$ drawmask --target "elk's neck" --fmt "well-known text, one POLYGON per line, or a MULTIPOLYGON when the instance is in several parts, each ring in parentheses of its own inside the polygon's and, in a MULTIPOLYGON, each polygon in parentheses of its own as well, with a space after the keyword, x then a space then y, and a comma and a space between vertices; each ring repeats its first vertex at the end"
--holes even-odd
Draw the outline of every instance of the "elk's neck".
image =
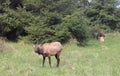
POLYGON ((38 48, 37 49, 37 53, 43 55, 43 53, 42 49, 38 48))

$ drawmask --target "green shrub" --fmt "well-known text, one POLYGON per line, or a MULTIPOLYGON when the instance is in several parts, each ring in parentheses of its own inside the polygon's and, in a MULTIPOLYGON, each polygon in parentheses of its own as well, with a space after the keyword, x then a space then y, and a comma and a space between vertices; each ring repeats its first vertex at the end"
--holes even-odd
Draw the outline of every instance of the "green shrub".
POLYGON ((83 46, 87 44, 87 41, 89 38, 90 33, 89 35, 90 30, 88 25, 89 23, 89 22, 86 18, 85 19, 83 15, 82 17, 82 13, 84 13, 82 11, 78 11, 78 12, 73 13, 75 14, 70 15, 65 18, 65 23, 67 27, 68 25, 69 31, 70 32, 72 37, 76 39, 78 42, 78 44, 83 45, 83 46))
POLYGON ((59 41, 63 43, 67 41, 68 39, 69 41, 70 35, 68 31, 67 28, 63 28, 63 26, 61 25, 57 25, 56 28, 55 26, 53 30, 53 28, 49 28, 44 25, 38 25, 40 26, 35 26, 27 27, 26 30, 28 30, 29 34, 29 36, 28 36, 30 41, 33 43, 42 43, 54 41, 59 41))
POLYGON ((55 31, 55 40, 58 41, 62 42, 63 43, 67 42, 70 38, 71 35, 70 34, 68 27, 63 24, 59 25, 55 28, 56 33, 55 31))
POLYGON ((89 39, 89 33, 88 35, 89 30, 87 30, 85 25, 78 25, 70 27, 70 31, 72 34, 76 39, 79 43, 79 44, 83 46, 87 44, 87 40, 89 39))
POLYGON ((2 31, 1 35, 6 37, 10 40, 18 40, 19 36, 26 36, 27 35, 27 31, 26 31, 25 27, 28 27, 32 25, 38 24, 42 21, 39 20, 39 17, 37 17, 28 12, 27 12, 24 10, 20 9, 16 11, 10 9, 6 9, 5 11, 6 12, 0 15, 0 21, 1 19, 0 24, 1 25, 0 28, 1 33, 2 31))

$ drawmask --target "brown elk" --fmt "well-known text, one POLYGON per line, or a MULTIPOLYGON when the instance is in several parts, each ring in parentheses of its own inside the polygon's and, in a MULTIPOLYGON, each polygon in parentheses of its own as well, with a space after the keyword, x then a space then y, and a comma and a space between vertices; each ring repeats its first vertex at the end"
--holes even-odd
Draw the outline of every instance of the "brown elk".
POLYGON ((37 52, 38 54, 43 56, 43 64, 42 64, 44 67, 45 59, 47 56, 49 60, 49 64, 51 68, 51 60, 50 56, 55 56, 55 57, 57 60, 57 65, 55 66, 59 67, 60 59, 60 57, 59 57, 62 50, 62 46, 60 42, 52 42, 50 43, 45 43, 41 45, 42 44, 34 44, 33 46, 36 54, 37 52))
POLYGON ((100 32, 98 35, 98 38, 99 42, 104 42, 105 33, 104 32, 100 32))

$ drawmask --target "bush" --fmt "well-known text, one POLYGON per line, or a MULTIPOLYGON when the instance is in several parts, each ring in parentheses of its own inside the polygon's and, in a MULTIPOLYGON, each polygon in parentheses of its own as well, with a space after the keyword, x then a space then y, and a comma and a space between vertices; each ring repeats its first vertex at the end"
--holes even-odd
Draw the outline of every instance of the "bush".
POLYGON ((31 42, 34 43, 42 43, 56 41, 60 41, 62 43, 67 42, 69 40, 70 36, 69 31, 68 33, 68 29, 62 22, 62 18, 59 14, 55 13, 50 13, 45 16, 38 19, 42 21, 37 22, 37 24, 32 24, 31 26, 27 27, 26 28, 27 31, 29 35, 28 37, 31 42))
POLYGON ((5 11, 6 12, 1 15, 0 16, 0 21, 1 19, 0 24, 0 32, 2 32, 1 35, 6 37, 10 40, 15 40, 13 41, 18 40, 19 36, 26 36, 27 35, 27 31, 26 31, 25 27, 28 27, 34 24, 34 25, 41 22, 40 21, 38 18, 40 17, 37 17, 28 12, 27 12, 24 10, 20 9, 16 11, 10 9, 6 9, 5 11))
POLYGON ((42 26, 32 26, 28 28, 27 29, 29 33, 29 37, 28 35, 30 42, 35 43, 39 43, 50 42, 52 40, 54 33, 54 31, 49 28, 45 28, 47 27, 40 25, 42 26))
POLYGON ((56 33, 55 31, 55 39, 53 40, 59 41, 63 43, 67 42, 70 38, 71 37, 68 27, 63 24, 59 25, 55 28, 56 33))
POLYGON ((89 22, 85 17, 84 19, 84 15, 82 18, 82 13, 84 12, 81 11, 77 11, 79 12, 75 12, 74 14, 67 16, 64 20, 66 21, 64 21, 66 25, 67 27, 68 25, 69 31, 70 32, 72 37, 76 39, 79 43, 77 43, 83 46, 87 44, 87 41, 89 38, 90 33, 89 35, 90 30, 88 25, 89 23, 89 22))
POLYGON ((67 28, 62 28, 65 27, 61 25, 57 25, 56 28, 55 26, 53 30, 53 28, 49 28, 44 25, 37 25, 39 26, 35 26, 27 27, 26 29, 29 33, 29 37, 28 35, 29 40, 33 43, 42 43, 55 41, 59 41, 63 43, 67 41, 68 39, 69 41, 70 36, 68 31, 67 28))
POLYGON ((88 26, 82 25, 78 25, 70 27, 70 31, 72 34, 76 39, 79 43, 80 45, 85 46, 87 43, 88 38, 89 40, 89 33, 88 35, 89 32, 90 31, 85 28, 88 26))

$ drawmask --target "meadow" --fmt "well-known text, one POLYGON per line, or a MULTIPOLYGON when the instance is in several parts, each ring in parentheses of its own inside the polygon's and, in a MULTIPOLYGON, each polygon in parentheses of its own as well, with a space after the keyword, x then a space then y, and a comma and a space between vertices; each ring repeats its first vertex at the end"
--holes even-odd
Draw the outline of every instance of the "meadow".
POLYGON ((0 54, 0 76, 120 76, 120 39, 120 34, 118 33, 109 33, 111 34, 106 34, 105 40, 106 41, 102 43, 97 41, 98 40, 90 40, 88 44, 90 45, 84 47, 78 46, 77 45, 75 41, 71 41, 68 43, 63 45, 63 50, 60 57, 61 58, 60 67, 58 68, 56 68, 56 61, 55 57, 51 57, 52 63, 52 67, 50 68, 48 63, 48 59, 46 59, 45 67, 42 67, 42 56, 40 55, 35 54, 33 50, 32 44, 27 44, 22 41, 18 42, 6 42, 4 43, 5 47, 4 51, 1 51, 0 54))

